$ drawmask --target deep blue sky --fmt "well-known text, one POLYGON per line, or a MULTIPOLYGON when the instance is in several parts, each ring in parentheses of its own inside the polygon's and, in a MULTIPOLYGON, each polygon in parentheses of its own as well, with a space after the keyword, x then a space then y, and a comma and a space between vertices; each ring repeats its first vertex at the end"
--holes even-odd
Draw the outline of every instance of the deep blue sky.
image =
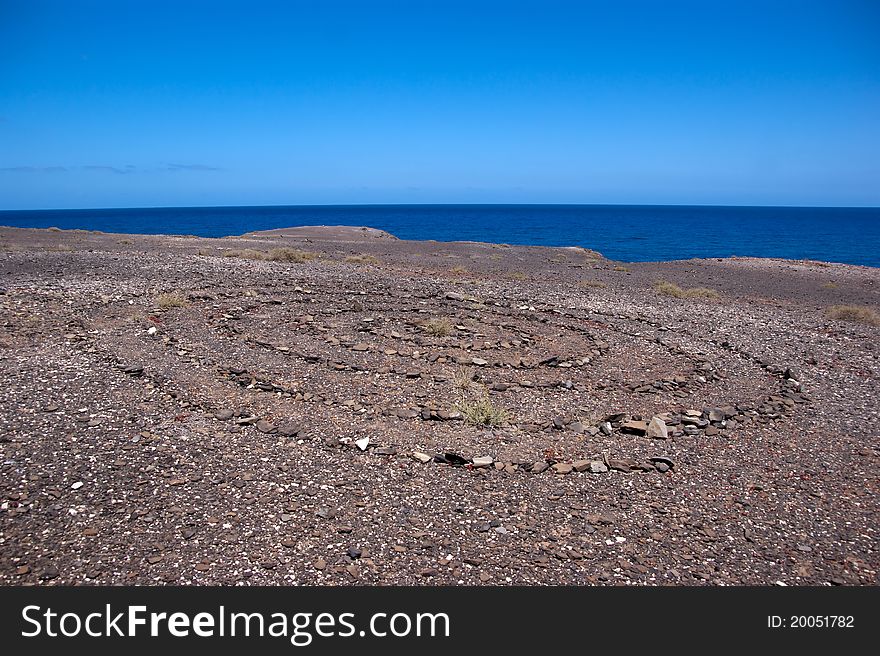
POLYGON ((880 4, 874 0, 821 2, 660 2, 477 2, 380 2, 76 1, 0 0, 0 209, 251 204, 491 202, 831 205, 880 205, 880 4))

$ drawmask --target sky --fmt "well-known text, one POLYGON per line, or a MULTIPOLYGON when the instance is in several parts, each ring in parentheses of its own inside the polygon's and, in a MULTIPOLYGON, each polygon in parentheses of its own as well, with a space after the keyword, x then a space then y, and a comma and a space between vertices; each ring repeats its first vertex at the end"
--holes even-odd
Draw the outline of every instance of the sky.
POLYGON ((831 2, 734 1, 496 2, 473 0, 226 2, 0 0, 0 209, 383 203, 571 203, 880 206, 880 2, 839 0, 831 2))

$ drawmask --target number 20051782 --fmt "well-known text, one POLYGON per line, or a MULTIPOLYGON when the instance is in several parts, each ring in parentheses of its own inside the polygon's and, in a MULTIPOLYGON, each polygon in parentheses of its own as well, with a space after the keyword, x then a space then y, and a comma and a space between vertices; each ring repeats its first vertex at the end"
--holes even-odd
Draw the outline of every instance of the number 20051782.
POLYGON ((854 628, 854 616, 814 615, 793 615, 787 617, 772 615, 767 617, 767 624, 768 628, 854 628))

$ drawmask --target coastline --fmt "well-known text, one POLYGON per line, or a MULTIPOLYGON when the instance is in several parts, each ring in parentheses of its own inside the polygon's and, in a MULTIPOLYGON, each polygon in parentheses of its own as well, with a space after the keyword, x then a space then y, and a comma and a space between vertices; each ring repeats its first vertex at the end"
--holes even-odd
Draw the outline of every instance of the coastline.
POLYGON ((367 228, 312 227, 211 238, 0 228, 3 325, 0 334, 0 398, 9 411, 0 422, 4 548, 0 583, 499 584, 517 583, 874 584, 880 560, 876 552, 878 453, 872 434, 877 423, 876 326, 829 318, 830 306, 880 306, 879 269, 843 264, 745 258, 619 263, 577 247, 512 246, 474 242, 413 242, 367 228), (497 425, 474 425, 461 416, 485 400, 499 412, 497 425))
POLYGON ((22 227, 87 228, 113 232, 190 234, 216 238, 239 235, 248 230, 264 230, 309 225, 358 225, 379 227, 402 239, 420 240, 496 242, 557 247, 572 245, 591 247, 618 261, 673 261, 679 259, 741 256, 806 258, 880 267, 880 208, 691 206, 501 205, 379 205, 375 206, 287 206, 112 209, 40 211, 0 211, 0 222, 22 227))

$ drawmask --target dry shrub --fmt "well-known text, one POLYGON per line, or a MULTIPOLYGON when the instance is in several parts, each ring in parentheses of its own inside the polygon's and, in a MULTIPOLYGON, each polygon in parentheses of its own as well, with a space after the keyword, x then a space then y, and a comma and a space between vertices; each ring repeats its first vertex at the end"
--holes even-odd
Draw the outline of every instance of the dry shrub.
POLYGON ((827 317, 831 319, 864 324, 875 326, 880 326, 880 315, 874 309, 864 306, 842 305, 836 305, 827 309, 826 313, 827 317))
POLYGON ((503 409, 498 407, 489 399, 488 395, 485 394, 476 400, 466 400, 462 401, 457 405, 457 409, 462 413, 464 420, 471 424, 487 426, 495 426, 504 424, 508 419, 508 413, 503 409))
POLYGON ((454 327, 451 321, 447 318, 443 317, 444 318, 433 318, 428 320, 423 323, 422 327, 424 331, 431 335, 439 337, 445 337, 451 335, 454 327))
POLYGON ((351 255, 346 257, 344 261, 349 264, 364 265, 376 265, 380 264, 380 260, 374 256, 359 254, 357 255, 351 255))
POLYGON ((159 295, 156 300, 157 307, 164 309, 183 307, 187 306, 189 303, 188 299, 180 292, 174 291, 176 292, 164 293, 159 295))
POLYGON ((289 247, 271 249, 266 257, 267 260, 276 262, 297 263, 304 263, 315 259, 319 257, 317 253, 290 248, 289 247))

